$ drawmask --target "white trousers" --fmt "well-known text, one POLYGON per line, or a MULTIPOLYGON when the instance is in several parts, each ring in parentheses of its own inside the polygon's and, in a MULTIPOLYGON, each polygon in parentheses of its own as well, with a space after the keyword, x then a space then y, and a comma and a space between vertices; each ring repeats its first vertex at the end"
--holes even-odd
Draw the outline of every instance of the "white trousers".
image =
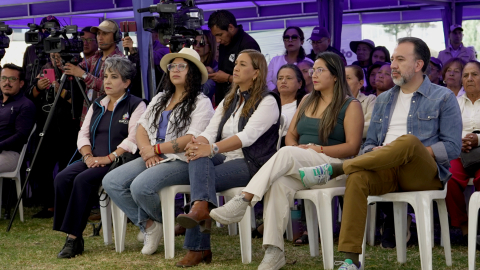
MULTIPOLYGON (((306 189, 301 182, 299 169, 303 167, 311 167, 326 163, 343 163, 342 159, 333 158, 310 149, 303 149, 296 147, 287 146, 282 148, 266 163, 262 167, 255 175, 243 191, 253 194, 252 207, 265 196, 263 217, 264 221, 264 227, 263 244, 265 248, 268 245, 277 246, 284 251, 284 246, 283 235, 286 229, 290 214, 290 209, 293 205, 294 197, 295 193, 299 190, 306 189)), ((342 175, 330 181, 326 184, 312 187, 312 189, 345 186, 346 180, 346 176, 342 175)))
POLYGON ((12 172, 16 169, 19 157, 19 153, 18 153, 14 151, 4 151, 0 152, 0 173, 7 172, 12 172))

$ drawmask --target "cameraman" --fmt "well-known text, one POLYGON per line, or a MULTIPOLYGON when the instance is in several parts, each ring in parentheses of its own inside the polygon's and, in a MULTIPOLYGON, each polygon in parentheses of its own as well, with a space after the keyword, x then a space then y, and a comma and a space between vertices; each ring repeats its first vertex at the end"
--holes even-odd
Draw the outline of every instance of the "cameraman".
POLYGON ((219 104, 224 98, 229 89, 230 85, 233 80, 232 76, 236 58, 241 51, 247 49, 254 49, 260 51, 260 48, 257 42, 248 34, 244 31, 242 25, 237 25, 236 19, 232 13, 226 10, 218 10, 211 14, 208 21, 208 26, 215 37, 219 46, 218 67, 219 71, 215 72, 210 68, 209 70, 209 78, 216 82, 215 104, 219 104))
POLYGON ((88 27, 84 27, 81 31, 85 34, 81 37, 81 39, 83 43, 83 47, 84 61, 85 61, 93 56, 98 50, 98 46, 96 37, 96 33, 92 33, 91 30, 91 26, 86 26, 88 27))
MULTIPOLYGON (((24 55, 23 64, 22 68, 25 74, 25 89, 29 89, 30 87, 30 80, 32 77, 33 69, 35 61, 38 57, 35 51, 35 45, 31 45, 26 48, 24 55)), ((42 19, 40 24, 42 33, 48 32, 48 29, 43 28, 46 22, 53 22, 55 23, 57 28, 60 28, 60 24, 58 20, 53 16, 49 16, 45 17, 42 19)))
MULTIPOLYGON (((36 158, 32 176, 35 189, 33 193, 35 200, 42 206, 42 210, 31 218, 49 218, 53 216, 54 195, 53 180, 53 172, 57 162, 59 171, 65 168, 76 149, 76 140, 80 126, 80 117, 82 112, 83 102, 83 98, 77 83, 67 79, 64 84, 61 90, 60 97, 56 105, 55 110, 47 132, 40 146, 41 148, 36 158)), ((60 53, 50 53, 50 62, 42 67, 27 96, 33 101, 36 106, 36 114, 37 134, 42 132, 49 113, 53 108, 52 107, 55 98, 55 94, 59 91, 60 79, 64 71, 63 64, 60 53), (43 76, 44 70, 54 71, 55 76, 55 80, 51 81, 47 78, 43 76)))
MULTIPOLYGON (((91 33, 97 33, 97 41, 100 51, 96 51, 94 55, 76 66, 70 63, 65 64, 65 74, 75 76, 82 79, 85 83, 87 88, 88 98, 95 101, 96 97, 106 94, 103 88, 104 63, 106 59, 115 55, 125 56, 118 48, 117 45, 121 40, 121 33, 118 24, 112 20, 105 20, 97 27, 91 27, 91 33)), ((87 103, 84 101, 80 126, 83 121, 88 110, 87 103)))

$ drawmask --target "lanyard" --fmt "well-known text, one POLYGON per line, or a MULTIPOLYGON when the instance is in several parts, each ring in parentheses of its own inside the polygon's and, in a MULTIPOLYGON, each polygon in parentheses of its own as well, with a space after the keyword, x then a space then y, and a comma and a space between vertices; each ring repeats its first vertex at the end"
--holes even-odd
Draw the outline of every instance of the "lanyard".
POLYGON ((98 69, 100 61, 101 63, 101 58, 97 61, 95 69, 95 73, 94 76, 97 77, 99 76, 98 72, 99 73, 98 69))

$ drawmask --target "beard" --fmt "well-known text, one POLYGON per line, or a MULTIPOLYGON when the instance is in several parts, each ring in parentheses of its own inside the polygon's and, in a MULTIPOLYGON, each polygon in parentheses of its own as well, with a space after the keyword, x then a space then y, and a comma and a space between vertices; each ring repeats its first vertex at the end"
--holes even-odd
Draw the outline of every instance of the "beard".
POLYGON ((397 72, 400 76, 400 78, 396 79, 392 77, 392 79, 395 84, 395 85, 402 86, 406 84, 411 80, 414 75, 414 72, 410 72, 400 73, 400 71, 392 69, 392 72, 397 72))

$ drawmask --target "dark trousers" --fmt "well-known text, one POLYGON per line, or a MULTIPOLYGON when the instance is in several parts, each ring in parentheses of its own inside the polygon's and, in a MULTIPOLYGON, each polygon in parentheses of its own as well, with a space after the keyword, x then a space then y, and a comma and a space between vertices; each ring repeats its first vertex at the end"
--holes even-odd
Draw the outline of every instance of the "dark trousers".
POLYGON ((93 205, 98 202, 98 190, 103 178, 108 172, 109 166, 94 168, 88 168, 83 162, 76 162, 66 168, 57 175, 54 182, 55 196, 55 201, 54 222, 53 229, 77 236, 81 236, 86 226, 90 211, 93 205))

